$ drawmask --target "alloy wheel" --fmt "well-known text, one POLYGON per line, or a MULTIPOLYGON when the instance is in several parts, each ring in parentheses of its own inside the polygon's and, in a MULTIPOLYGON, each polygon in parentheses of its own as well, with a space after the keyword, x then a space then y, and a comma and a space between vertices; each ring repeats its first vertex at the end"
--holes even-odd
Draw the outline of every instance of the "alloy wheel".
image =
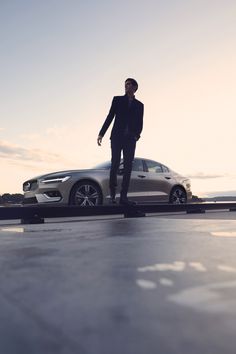
POLYGON ((175 204, 183 204, 187 202, 186 192, 181 188, 176 187, 171 193, 170 198, 170 203, 175 204))
POLYGON ((101 194, 97 187, 95 185, 88 183, 84 184, 78 185, 74 193, 73 200, 73 204, 81 206, 94 206, 100 204, 101 198, 101 194))

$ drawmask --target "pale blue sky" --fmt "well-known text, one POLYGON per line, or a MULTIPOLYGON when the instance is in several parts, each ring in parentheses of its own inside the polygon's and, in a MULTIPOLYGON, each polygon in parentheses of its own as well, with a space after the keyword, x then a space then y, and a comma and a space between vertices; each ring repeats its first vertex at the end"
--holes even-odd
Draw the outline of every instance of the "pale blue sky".
POLYGON ((137 155, 156 159, 185 174, 202 177, 192 182, 195 194, 215 190, 236 189, 236 168, 231 156, 235 148, 235 137, 236 27, 236 3, 232 0, 214 0, 127 1, 23 0, 0 0, 0 81, 0 156, 3 172, 0 192, 20 192, 22 182, 35 175, 60 169, 87 167, 110 158, 108 131, 101 148, 96 147, 96 136, 108 112, 112 96, 123 94, 123 82, 129 76, 137 78, 140 86, 136 96, 145 103, 144 131, 137 147, 137 155), (209 175, 222 176, 208 180, 209 175))

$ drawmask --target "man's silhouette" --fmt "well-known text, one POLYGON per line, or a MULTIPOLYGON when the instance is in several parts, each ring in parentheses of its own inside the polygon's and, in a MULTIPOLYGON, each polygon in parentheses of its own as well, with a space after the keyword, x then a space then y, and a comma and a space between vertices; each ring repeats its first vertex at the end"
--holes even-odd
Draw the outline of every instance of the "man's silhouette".
POLYGON ((124 171, 120 196, 120 204, 128 205, 135 204, 128 200, 127 196, 132 168, 132 164, 134 157, 136 145, 136 142, 140 137, 143 126, 143 119, 144 105, 134 97, 134 93, 138 90, 138 85, 137 81, 129 77, 125 82, 125 96, 114 96, 109 113, 98 135, 97 142, 100 147, 102 139, 115 116, 114 124, 111 133, 111 159, 110 182, 109 181, 111 199, 112 203, 116 203, 115 196, 116 196, 117 178, 117 174, 121 157, 121 151, 123 151, 124 171))

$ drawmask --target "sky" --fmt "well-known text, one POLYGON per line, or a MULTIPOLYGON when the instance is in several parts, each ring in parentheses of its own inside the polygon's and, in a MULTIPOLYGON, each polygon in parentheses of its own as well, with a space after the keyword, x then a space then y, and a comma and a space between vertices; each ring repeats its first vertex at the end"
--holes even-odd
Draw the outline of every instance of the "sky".
POLYGON ((110 129, 106 133, 101 148, 96 143, 98 133, 108 113, 113 96, 124 94, 124 82, 127 77, 134 77, 140 84, 135 97, 144 103, 144 128, 136 149, 136 156, 154 159, 191 178, 193 194, 201 196, 213 193, 236 193, 236 166, 234 156, 236 140, 236 107, 235 103, 236 89, 236 0, 118 0, 0 0, 0 152, 1 174, 0 193, 21 193, 23 181, 38 175, 59 170, 87 168, 110 159, 110 129))

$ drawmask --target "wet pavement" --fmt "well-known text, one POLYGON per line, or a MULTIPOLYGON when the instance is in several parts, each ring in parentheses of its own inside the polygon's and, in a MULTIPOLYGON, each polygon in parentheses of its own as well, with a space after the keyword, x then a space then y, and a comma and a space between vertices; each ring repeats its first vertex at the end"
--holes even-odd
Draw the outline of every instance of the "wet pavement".
POLYGON ((72 353, 83 354, 201 354, 234 354, 236 343, 236 259, 235 255, 236 241, 236 213, 222 212, 193 215, 170 214, 128 219, 120 217, 81 218, 52 220, 40 225, 21 225, 16 222, 0 221, 0 309, 0 352, 4 354, 68 354, 72 353))

